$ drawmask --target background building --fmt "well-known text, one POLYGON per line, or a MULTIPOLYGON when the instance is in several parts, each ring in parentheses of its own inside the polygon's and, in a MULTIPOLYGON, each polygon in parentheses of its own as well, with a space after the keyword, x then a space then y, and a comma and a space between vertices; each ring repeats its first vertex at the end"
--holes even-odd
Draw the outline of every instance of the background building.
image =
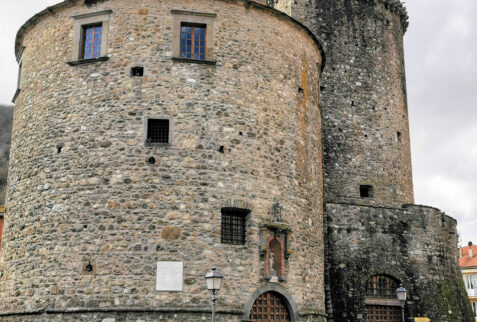
POLYGON ((460 248, 460 254, 459 263, 463 277, 465 286, 468 294, 471 305, 477 321, 477 255, 477 246, 474 246, 470 241, 468 245, 469 246, 460 248))

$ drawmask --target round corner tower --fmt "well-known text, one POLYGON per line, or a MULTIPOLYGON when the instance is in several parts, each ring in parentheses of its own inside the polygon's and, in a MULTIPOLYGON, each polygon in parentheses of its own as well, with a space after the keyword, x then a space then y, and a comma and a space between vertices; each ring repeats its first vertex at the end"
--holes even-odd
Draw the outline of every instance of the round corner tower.
POLYGON ((217 308, 220 320, 234 321, 257 319, 249 314, 262 308, 262 299, 288 320, 324 321, 324 264, 321 117, 318 101, 323 57, 317 39, 302 25, 282 13, 252 1, 172 0, 139 0, 81 1, 67 0, 38 14, 22 27, 17 36, 16 53, 21 59, 21 91, 17 97, 14 116, 6 214, 1 256, 0 311, 1 321, 26 319, 100 321, 104 319, 196 321, 210 317, 210 298, 203 277, 213 265, 226 277, 218 297, 217 308))
POLYGON ((302 0, 292 15, 310 27, 323 44, 327 59, 321 86, 322 93, 321 102, 323 113, 323 126, 325 202, 353 203, 399 207, 404 204, 413 204, 413 189, 403 44, 403 36, 408 25, 407 13, 400 1, 382 0, 376 1, 354 0, 302 0))

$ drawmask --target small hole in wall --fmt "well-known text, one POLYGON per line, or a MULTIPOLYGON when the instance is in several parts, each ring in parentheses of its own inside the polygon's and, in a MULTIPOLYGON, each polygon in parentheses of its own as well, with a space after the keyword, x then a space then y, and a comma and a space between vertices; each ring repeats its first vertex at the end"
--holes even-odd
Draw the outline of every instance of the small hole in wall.
POLYGON ((218 150, 220 153, 224 153, 224 146, 220 146, 218 150))
POLYGON ((374 193, 373 188, 371 185, 360 185, 359 190, 361 199, 362 198, 372 198, 374 193))
POLYGON ((398 143, 402 143, 402 133, 398 131, 397 134, 397 139, 398 143))
POLYGON ((144 67, 136 66, 137 67, 132 67, 131 70, 131 76, 136 77, 142 77, 144 73, 144 67))
POLYGON ((87 228, 89 226, 87 225, 83 225, 83 228, 87 228))
POLYGON ((303 93, 304 91, 302 87, 298 87, 297 89, 298 93, 303 93))
POLYGON ((87 272, 91 272, 93 271, 93 267, 91 263, 90 262, 86 265, 85 269, 87 272))
POLYGON ((57 152, 58 154, 62 152, 62 147, 60 146, 57 147, 57 152))
POLYGON ((156 161, 154 157, 150 157, 148 160, 148 163, 152 165, 156 163, 156 161))
POLYGON ((353 101, 351 101, 351 106, 355 106, 355 102, 353 101))
POLYGON ((239 133, 240 136, 243 136, 243 132, 241 130, 239 133))
POLYGON ((389 26, 390 26, 390 20, 388 19, 386 19, 386 25, 389 26))

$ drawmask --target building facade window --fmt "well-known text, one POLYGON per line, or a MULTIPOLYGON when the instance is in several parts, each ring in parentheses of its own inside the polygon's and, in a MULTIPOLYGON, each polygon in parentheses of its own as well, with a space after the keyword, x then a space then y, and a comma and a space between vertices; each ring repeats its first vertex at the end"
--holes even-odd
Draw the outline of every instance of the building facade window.
POLYGON ((74 40, 72 48, 72 53, 70 65, 75 65, 75 62, 93 60, 107 60, 108 36, 109 22, 112 11, 110 10, 104 10, 106 11, 95 12, 78 15, 72 17, 74 20, 74 40))
POLYGON ((221 243, 227 244, 240 245, 244 245, 246 241, 246 223, 247 217, 250 211, 246 209, 234 208, 222 208, 221 211, 221 243))
POLYGON ((82 52, 83 54, 81 58, 86 59, 96 58, 100 57, 101 51, 102 24, 96 24, 98 25, 83 26, 82 45, 82 52))
POLYGON ((366 295, 369 296, 385 297, 396 298, 396 290, 398 287, 398 283, 393 279, 387 276, 374 276, 368 280, 367 285, 366 295))
POLYGON ((465 283, 467 290, 472 290, 477 289, 477 276, 476 274, 472 274, 470 275, 465 275, 464 278, 465 283))
POLYGON ((170 119, 164 119, 148 118, 147 120, 146 139, 146 143, 151 143, 166 144, 170 143, 170 119))
POLYGON ((17 56, 18 67, 17 82, 17 87, 16 91, 12 100, 13 103, 15 103, 16 99, 20 93, 21 92, 22 82, 22 77, 23 59, 23 55, 25 48, 26 47, 21 47, 21 48, 17 56))
POLYGON ((210 63, 215 63, 213 38, 214 40, 214 22, 217 14, 195 12, 179 10, 172 10, 173 20, 173 42, 172 46, 173 52, 173 59, 177 59, 182 61, 186 61, 210 63))
POLYGON ((183 58, 199 60, 205 60, 205 52, 206 30, 206 25, 198 25, 187 23, 181 23, 180 48, 180 57, 183 58))
POLYGON ((399 301, 397 300, 396 289, 398 288, 399 282, 395 279, 389 276, 381 275, 377 275, 368 279, 366 287, 366 299, 365 299, 368 321, 392 321, 401 322, 401 310, 399 301))

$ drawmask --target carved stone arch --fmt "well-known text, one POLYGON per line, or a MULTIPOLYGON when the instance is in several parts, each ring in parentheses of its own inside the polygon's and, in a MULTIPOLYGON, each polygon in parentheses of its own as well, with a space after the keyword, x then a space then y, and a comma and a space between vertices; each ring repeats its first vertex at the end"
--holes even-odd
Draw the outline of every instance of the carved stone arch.
POLYGON ((299 314, 298 307, 296 303, 288 291, 283 287, 278 284, 267 284, 254 291, 245 304, 244 309, 244 314, 242 317, 242 321, 250 321, 249 317, 251 312, 252 307, 255 302, 260 295, 264 293, 272 291, 277 293, 281 295, 284 299, 288 310, 290 314, 290 318, 292 322, 298 321, 299 314))

